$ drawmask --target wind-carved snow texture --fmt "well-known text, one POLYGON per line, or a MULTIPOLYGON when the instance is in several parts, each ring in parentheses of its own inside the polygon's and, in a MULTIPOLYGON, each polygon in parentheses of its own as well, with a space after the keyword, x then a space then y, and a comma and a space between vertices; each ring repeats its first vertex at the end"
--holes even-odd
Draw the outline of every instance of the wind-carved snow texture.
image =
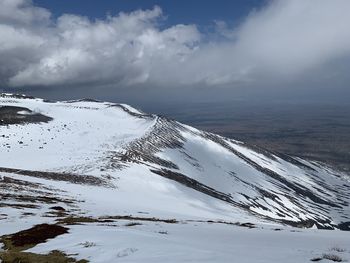
MULTIPOLYGON (((319 228, 340 228, 346 230, 348 223, 343 223, 349 221, 349 206, 350 190, 348 182, 339 175, 320 165, 281 154, 280 156, 255 146, 251 146, 206 132, 202 132, 165 118, 159 118, 151 131, 141 138, 129 144, 125 153, 116 157, 121 163, 130 162, 147 165, 152 172, 186 186, 250 212, 258 217, 300 227, 311 227, 315 225, 319 228), (254 174, 255 178, 247 178, 246 174, 223 169, 219 165, 214 173, 206 173, 206 162, 200 163, 196 158, 196 152, 188 152, 186 146, 190 137, 195 138, 204 142, 208 142, 227 151, 232 157, 241 160, 241 166, 246 166, 250 173, 254 174), (216 177, 220 181, 221 174, 225 175, 229 174, 232 181, 255 193, 254 196, 245 193, 236 185, 227 191, 223 191, 206 183, 206 176, 216 177), (189 172, 182 171, 178 162, 189 164, 189 172), (177 151, 177 158, 171 158, 162 152, 168 152, 177 151), (258 178, 263 176, 264 184, 257 184, 258 178), (192 175, 197 173, 202 174, 198 178, 192 175), (236 196, 241 194, 241 198, 233 198, 236 196)), ((208 154, 209 158, 221 158, 218 156, 208 154)), ((206 147, 202 147, 200 151, 206 151, 206 147)))
MULTIPOLYGON (((348 175, 336 172, 322 164, 273 152, 237 141, 199 130, 166 118, 144 113, 127 105, 89 100, 54 102, 23 95, 0 94, 0 238, 42 224, 61 225, 69 229, 68 233, 32 247, 24 252, 47 254, 54 250, 60 250, 79 259, 87 259, 93 262, 113 262, 116 258, 136 262, 232 262, 232 257, 241 262, 254 262, 261 259, 260 254, 250 252, 263 250, 265 262, 304 262, 334 253, 346 260, 350 258, 350 251, 343 248, 350 238, 341 231, 320 232, 314 228, 350 230, 350 179, 348 175), (300 244, 300 238, 309 240, 300 244)), ((8 253, 0 250, 0 259, 8 253)))
POLYGON ((124 104, 107 103, 90 100, 80 100, 64 102, 47 102, 36 98, 16 95, 1 95, 0 118, 6 127, 0 135, 2 140, 0 172, 10 173, 72 183, 117 188, 121 173, 124 178, 130 169, 138 169, 139 173, 158 175, 171 181, 176 185, 180 184, 191 191, 200 193, 228 204, 234 211, 241 210, 259 219, 301 227, 336 228, 347 229, 350 219, 349 204, 350 186, 348 177, 319 164, 272 152, 206 132, 201 131, 166 118, 144 113, 124 104), (36 160, 43 161, 41 166, 36 160))

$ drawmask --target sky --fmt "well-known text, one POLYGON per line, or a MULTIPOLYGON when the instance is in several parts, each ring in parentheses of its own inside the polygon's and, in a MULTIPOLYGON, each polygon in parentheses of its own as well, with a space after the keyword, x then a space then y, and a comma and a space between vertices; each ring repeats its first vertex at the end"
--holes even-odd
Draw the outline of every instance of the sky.
POLYGON ((88 17, 92 19, 104 19, 107 14, 116 15, 120 12, 131 12, 140 9, 147 10, 157 6, 162 7, 163 15, 167 18, 163 20, 163 26, 170 26, 176 24, 195 24, 201 28, 211 27, 214 20, 220 20, 227 21, 232 24, 240 22, 252 9, 261 7, 267 2, 264 0, 237 0, 233 1, 221 0, 209 0, 205 1, 199 0, 176 1, 172 0, 106 0, 99 1, 93 0, 61 0, 57 1, 43 0, 33 0, 36 5, 49 9, 54 17, 56 18, 66 13, 77 14, 88 17))
POLYGON ((349 84, 350 48, 350 0, 293 0, 187 1, 162 1, 62 0, 58 1, 40 0, 0 0, 0 91, 21 92, 55 98, 93 97, 97 98, 152 103, 168 101, 227 101, 237 99, 261 100, 282 99, 296 101, 308 99, 339 102, 350 98, 349 84))

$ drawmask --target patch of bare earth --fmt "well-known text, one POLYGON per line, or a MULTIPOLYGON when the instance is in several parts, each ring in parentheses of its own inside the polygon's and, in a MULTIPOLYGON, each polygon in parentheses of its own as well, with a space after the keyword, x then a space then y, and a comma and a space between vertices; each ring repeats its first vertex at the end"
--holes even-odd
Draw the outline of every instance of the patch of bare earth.
POLYGON ((68 228, 55 224, 40 224, 26 230, 20 231, 16 233, 10 235, 6 235, 1 237, 1 241, 4 247, 4 251, 0 252, 0 258, 3 263, 46 263, 51 262, 64 263, 75 262, 84 263, 88 262, 86 260, 82 260, 78 261, 75 259, 70 257, 62 252, 56 250, 52 251, 48 254, 40 254, 25 252, 23 251, 38 245, 36 244, 44 243, 48 240, 56 237, 60 235, 68 233, 68 228))

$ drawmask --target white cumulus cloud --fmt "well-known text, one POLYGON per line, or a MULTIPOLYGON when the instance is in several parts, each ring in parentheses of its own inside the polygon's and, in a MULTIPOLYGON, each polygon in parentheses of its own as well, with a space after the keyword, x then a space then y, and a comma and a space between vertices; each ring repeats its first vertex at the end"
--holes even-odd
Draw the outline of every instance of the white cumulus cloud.
POLYGON ((223 34, 220 40, 207 40, 195 25, 178 24, 164 28, 160 27, 159 21, 164 18, 160 6, 149 10, 139 10, 129 13, 121 13, 98 20, 93 20, 79 15, 65 14, 56 19, 52 18, 49 10, 35 6, 30 0, 0 0, 0 85, 14 87, 35 86, 70 86, 79 85, 127 87, 149 85, 164 87, 185 86, 224 86, 249 85, 258 86, 262 83, 307 78, 308 73, 322 77, 328 74, 340 78, 348 78, 343 70, 340 75, 334 73, 336 61, 341 60, 341 65, 348 65, 350 52, 350 17, 347 12, 350 8, 350 0, 277 0, 268 2, 262 9, 251 12, 238 27, 229 28, 224 21, 216 21, 217 34, 223 34))

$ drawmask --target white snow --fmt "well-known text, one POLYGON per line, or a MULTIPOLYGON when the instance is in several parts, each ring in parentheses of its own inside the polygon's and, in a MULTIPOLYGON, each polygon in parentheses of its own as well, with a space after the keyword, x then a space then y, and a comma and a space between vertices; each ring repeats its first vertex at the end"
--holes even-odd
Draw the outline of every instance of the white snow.
POLYGON ((55 248, 73 254, 78 253, 78 259, 87 259, 93 262, 212 262, 229 262, 250 263, 254 262, 267 263, 275 262, 294 263, 301 263, 310 262, 311 258, 321 257, 324 253, 337 254, 345 260, 350 260, 349 239, 349 233, 338 231, 303 230, 294 232, 290 229, 284 229, 280 231, 274 231, 270 229, 246 229, 241 227, 216 224, 189 223, 180 225, 166 224, 142 223, 142 225, 127 227, 123 221, 114 226, 104 226, 92 225, 72 226, 69 233, 56 238, 44 244, 39 245, 27 251, 39 253, 47 253, 55 248), (344 252, 335 252, 334 248, 346 249, 344 252))
MULTIPOLYGON (((97 185, 77 184, 60 180, 51 180, 8 172, 0 172, 0 185, 7 178, 20 181, 24 184, 36 183, 40 192, 24 185, 21 189, 1 187, 1 193, 10 195, 24 194, 34 197, 44 195, 62 198, 56 205, 63 206, 70 215, 98 218, 102 217, 128 215, 143 217, 179 220, 178 224, 169 224, 162 222, 140 221, 141 225, 127 226, 128 220, 119 220, 109 223, 93 223, 69 226, 70 232, 28 250, 37 253, 47 253, 53 250, 61 250, 80 259, 87 259, 91 262, 241 262, 306 262, 325 253, 337 254, 346 260, 350 260, 350 237, 348 232, 292 228, 270 220, 281 219, 297 222, 309 219, 332 219, 332 224, 350 220, 350 210, 346 197, 348 193, 344 185, 349 185, 349 177, 335 174, 331 170, 303 160, 297 159, 313 169, 305 169, 275 156, 268 156, 257 152, 240 142, 221 138, 228 146, 224 146, 214 140, 207 139, 200 130, 184 125, 180 132, 184 139, 182 148, 160 148, 155 156, 173 163, 178 168, 165 168, 171 171, 179 173, 231 198, 239 204, 249 206, 246 210, 182 184, 155 174, 150 169, 163 169, 161 165, 142 160, 120 162, 120 156, 126 153, 132 143, 150 135, 159 120, 156 116, 149 116, 125 104, 117 105, 104 102, 77 101, 48 103, 40 99, 22 99, 0 95, 0 106, 7 105, 23 107, 54 119, 46 123, 0 126, 0 167, 37 171, 44 171, 68 173, 72 176, 91 175, 107 181, 111 187, 97 185), (233 152, 238 152, 261 167, 271 170, 290 183, 299 184, 326 201, 342 203, 335 209, 326 205, 317 204, 307 197, 299 196, 279 181, 269 176, 233 152), (229 224, 208 223, 209 220, 236 223, 254 223, 258 228, 250 229, 229 224), (260 191, 265 191, 275 197, 264 196, 260 191), (334 251, 335 247, 343 248, 344 252, 334 251), (70 204, 63 200, 74 200, 70 204), (332 190, 343 189, 340 193, 332 190), (273 231, 276 227, 282 231, 273 231)), ((38 207, 15 207, 10 204, 27 204, 28 202, 11 199, 0 200, 0 235, 13 233, 41 223, 55 223, 56 217, 47 217, 53 204, 35 203, 38 207)), ((24 115, 29 113, 24 110, 17 113, 24 115)))
POLYGON ((110 152, 115 152, 134 139, 141 136, 154 124, 154 120, 134 118, 120 108, 112 107, 107 103, 98 103, 81 101, 69 103, 58 102, 54 103, 46 103, 41 100, 23 100, 4 98, 0 98, 0 104, 11 102, 11 106, 18 106, 27 108, 53 118, 50 122, 42 124, 12 125, 11 127, 0 127, 0 133, 7 137, 0 137, 0 166, 30 170, 73 171, 77 173, 84 173, 96 170, 104 164, 105 159, 110 152), (7 144, 11 146, 6 148, 7 144))

